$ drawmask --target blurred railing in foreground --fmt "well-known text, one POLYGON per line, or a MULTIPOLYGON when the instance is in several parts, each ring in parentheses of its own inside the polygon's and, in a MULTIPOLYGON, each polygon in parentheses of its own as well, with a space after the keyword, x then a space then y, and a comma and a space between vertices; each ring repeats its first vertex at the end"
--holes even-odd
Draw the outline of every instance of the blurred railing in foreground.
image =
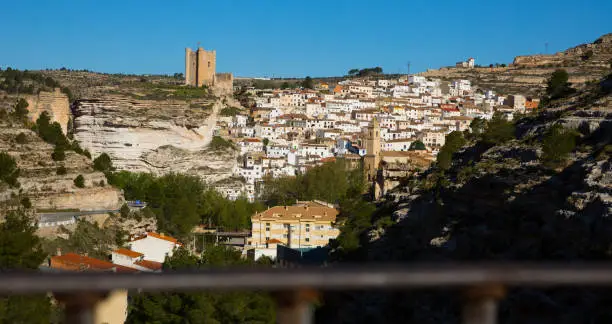
POLYGON ((373 267, 369 266, 277 269, 271 268, 237 268, 217 269, 195 272, 177 272, 128 274, 112 273, 6 273, 0 274, 0 295, 51 292, 65 304, 66 318, 70 323, 90 323, 92 309, 97 302, 104 298, 105 293, 119 289, 146 291, 251 290, 271 291, 277 300, 277 322, 283 324, 310 323, 312 319, 311 303, 316 299, 319 291, 350 290, 421 289, 446 287, 463 289, 464 293, 463 323, 476 323, 489 324, 497 322, 497 302, 503 298, 507 287, 526 286, 532 287, 589 286, 612 286, 612 264, 474 264, 466 265, 441 263, 434 265, 422 265, 373 267))

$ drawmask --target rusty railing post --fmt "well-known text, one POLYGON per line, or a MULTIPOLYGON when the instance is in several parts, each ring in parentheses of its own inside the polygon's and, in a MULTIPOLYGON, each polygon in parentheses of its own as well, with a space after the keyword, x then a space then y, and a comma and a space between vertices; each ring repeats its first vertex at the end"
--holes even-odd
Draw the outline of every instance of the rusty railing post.
POLYGON ((497 324, 498 310, 497 305, 498 301, 504 297, 505 293, 505 287, 501 285, 488 285, 484 286, 470 287, 465 292, 465 298, 462 315, 463 319, 463 324, 497 324))
POLYGON ((274 295, 277 305, 276 313, 276 324, 309 324, 313 323, 313 309, 312 304, 317 298, 317 292, 310 289, 301 289, 303 290, 281 292, 275 293, 274 295))
POLYGON ((98 302, 106 298, 107 294, 103 293, 86 293, 62 294, 54 294, 54 296, 58 301, 64 305, 64 319, 66 324, 93 324, 95 319, 95 314, 94 309, 98 302))

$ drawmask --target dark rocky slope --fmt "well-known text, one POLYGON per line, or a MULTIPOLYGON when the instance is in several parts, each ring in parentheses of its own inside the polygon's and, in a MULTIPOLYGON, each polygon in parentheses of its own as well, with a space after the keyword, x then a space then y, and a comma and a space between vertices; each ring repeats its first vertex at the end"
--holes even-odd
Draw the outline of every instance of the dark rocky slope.
MULTIPOLYGON (((468 261, 546 261, 571 262, 612 260, 612 151, 612 89, 609 76, 599 83, 588 85, 569 97, 550 102, 550 107, 537 116, 523 118, 516 123, 516 139, 493 147, 480 142, 472 143, 455 154, 452 168, 442 175, 434 167, 424 176, 380 203, 380 208, 394 217, 396 223, 384 229, 371 229, 362 235, 362 248, 343 257, 339 262, 394 263, 468 261), (580 132, 576 147, 563 165, 552 167, 542 164, 542 136, 555 123, 580 132)), ((379 293, 354 293, 328 294, 317 314, 319 322, 349 323, 459 323, 460 305, 457 291, 441 290, 436 291, 379 293)), ((612 318, 612 290, 594 289, 512 289, 500 306, 501 323, 608 323, 612 318)))

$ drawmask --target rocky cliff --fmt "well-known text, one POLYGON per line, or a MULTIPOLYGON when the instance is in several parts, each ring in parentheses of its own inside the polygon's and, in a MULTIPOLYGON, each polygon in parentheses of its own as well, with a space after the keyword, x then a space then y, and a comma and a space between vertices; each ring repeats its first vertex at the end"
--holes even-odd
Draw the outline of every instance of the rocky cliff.
POLYGON ((218 112, 223 108, 225 100, 210 98, 187 101, 183 100, 139 100, 120 95, 107 95, 94 99, 83 99, 75 101, 73 108, 75 137, 83 147, 91 151, 94 157, 104 152, 110 155, 114 165, 119 169, 137 172, 151 172, 155 174, 178 172, 202 176, 205 181, 212 183, 229 177, 236 162, 236 154, 232 151, 216 152, 206 149, 212 138, 218 112))
POLYGON ((453 67, 427 71, 419 74, 427 77, 440 78, 448 80, 459 79, 469 79, 476 85, 485 89, 492 89, 503 94, 519 93, 537 96, 541 94, 544 89, 546 80, 555 69, 563 68, 568 71, 570 77, 569 81, 577 85, 583 84, 590 81, 597 80, 608 73, 612 65, 612 34, 607 34, 588 44, 580 45, 562 52, 551 55, 534 55, 518 56, 514 59, 513 63, 506 67, 457 68, 453 67))
POLYGON ((70 106, 68 97, 57 88, 53 92, 41 91, 36 95, 30 95, 26 96, 26 100, 28 103, 29 118, 35 122, 42 112, 47 112, 51 118, 51 122, 57 122, 62 126, 62 130, 66 135, 68 123, 71 117, 70 106))
POLYGON ((3 122, 0 126, 0 151, 6 152, 14 158, 20 170, 19 182, 20 188, 8 188, 7 184, 2 184, 0 190, 0 201, 10 200, 12 195, 16 195, 20 192, 31 200, 33 207, 37 209, 70 209, 93 210, 116 209, 120 207, 123 200, 121 192, 114 188, 105 184, 106 180, 104 174, 94 171, 90 160, 71 151, 66 151, 65 161, 53 161, 51 157, 53 146, 42 141, 34 132, 16 125, 3 122), (85 179, 85 188, 77 188, 73 181, 80 173, 85 179), (21 133, 26 135, 26 144, 17 143, 16 136, 21 133), (56 170, 63 165, 66 169, 66 174, 58 175, 56 170))

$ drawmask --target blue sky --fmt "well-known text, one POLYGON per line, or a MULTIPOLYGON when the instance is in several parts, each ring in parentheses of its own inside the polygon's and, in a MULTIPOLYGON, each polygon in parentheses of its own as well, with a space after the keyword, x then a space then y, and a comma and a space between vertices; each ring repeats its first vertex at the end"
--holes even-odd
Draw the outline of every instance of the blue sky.
POLYGON ((380 66, 387 72, 407 72, 407 62, 411 61, 411 73, 453 64, 470 56, 476 57, 476 64, 508 63, 517 55, 543 53, 547 42, 551 53, 582 43, 591 42, 601 35, 612 32, 612 0, 555 0, 477 1, 435 0, 423 1, 347 0, 325 1, 239 0, 201 1, 73 0, 3 0, 0 12, 0 68, 10 66, 22 69, 58 68, 65 67, 115 73, 167 73, 182 72, 184 68, 184 47, 195 47, 198 41, 207 49, 217 49, 217 72, 232 72, 238 76, 322 76, 341 75, 352 68, 380 66))

